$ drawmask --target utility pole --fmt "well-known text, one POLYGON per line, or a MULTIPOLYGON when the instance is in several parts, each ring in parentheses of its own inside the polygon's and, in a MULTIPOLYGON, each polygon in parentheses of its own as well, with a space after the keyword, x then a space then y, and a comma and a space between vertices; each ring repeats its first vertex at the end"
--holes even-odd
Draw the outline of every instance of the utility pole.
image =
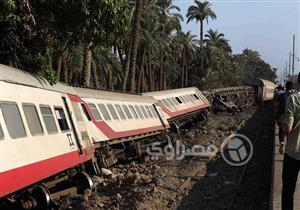
POLYGON ((285 84, 288 80, 288 64, 286 60, 285 71, 285 84))
POLYGON ((291 50, 289 53, 289 71, 288 69, 289 75, 289 81, 291 78, 291 50))
POLYGON ((292 74, 293 78, 292 80, 294 83, 294 66, 295 52, 295 35, 293 35, 293 47, 292 62, 292 74))

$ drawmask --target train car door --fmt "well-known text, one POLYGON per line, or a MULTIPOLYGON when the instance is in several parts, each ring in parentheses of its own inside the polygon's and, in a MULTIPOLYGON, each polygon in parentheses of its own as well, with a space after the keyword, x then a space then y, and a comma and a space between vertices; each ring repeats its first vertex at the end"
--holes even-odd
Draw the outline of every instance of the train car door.
MULTIPOLYGON (((90 136, 89 136, 87 128, 82 116, 80 108, 80 103, 74 102, 72 101, 71 103, 74 111, 75 113, 76 122, 82 139, 82 143, 85 148, 91 148, 93 147, 93 143, 90 140, 90 136)), ((90 150, 89 150, 86 152, 89 154, 94 152, 90 150)))
MULTIPOLYGON (((67 112, 68 118, 71 125, 71 128, 75 137, 75 141, 77 145, 78 149, 80 153, 81 156, 83 153, 82 146, 80 142, 80 139, 77 132, 76 133, 76 128, 73 120, 71 112, 66 99, 65 97, 62 97, 63 102, 65 107, 65 109, 67 112)), ((67 135, 68 139, 69 137, 70 145, 73 143, 74 145, 72 138, 73 137, 68 134, 67 135)))

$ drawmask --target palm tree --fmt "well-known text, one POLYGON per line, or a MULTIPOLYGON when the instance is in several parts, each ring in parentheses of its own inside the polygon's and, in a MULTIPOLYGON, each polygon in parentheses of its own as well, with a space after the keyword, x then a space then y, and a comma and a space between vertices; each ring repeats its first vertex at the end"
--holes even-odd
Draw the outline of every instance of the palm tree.
POLYGON ((223 50, 227 52, 231 53, 232 51, 227 39, 224 38, 224 34, 222 33, 220 33, 216 30, 214 30, 210 29, 205 36, 204 43, 206 43, 208 47, 215 47, 223 50))
POLYGON ((193 5, 188 8, 188 11, 186 17, 188 18, 187 23, 188 23, 193 20, 196 19, 196 22, 200 21, 200 42, 202 48, 203 46, 203 22, 205 19, 208 23, 208 18, 215 19, 217 18, 216 15, 212 9, 210 8, 211 4, 207 1, 202 2, 197 0, 195 0, 196 6, 193 5))
POLYGON ((189 63, 191 59, 195 56, 196 52, 196 48, 199 42, 199 40, 197 40, 195 35, 191 34, 191 32, 189 31, 185 33, 183 32, 178 33, 176 38, 178 38, 176 40, 179 46, 180 51, 181 73, 181 87, 189 86, 188 85, 188 76, 189 78, 188 69, 189 63))

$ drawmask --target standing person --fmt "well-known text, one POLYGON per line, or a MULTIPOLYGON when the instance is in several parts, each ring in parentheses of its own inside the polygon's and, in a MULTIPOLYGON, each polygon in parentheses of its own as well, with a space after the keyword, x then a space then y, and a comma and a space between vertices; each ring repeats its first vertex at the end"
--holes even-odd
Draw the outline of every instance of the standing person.
POLYGON ((277 109, 277 119, 279 127, 279 138, 280 144, 279 153, 282 154, 283 154, 283 148, 285 140, 285 136, 286 136, 282 129, 281 124, 283 120, 284 117, 285 107, 287 100, 288 96, 290 96, 293 92, 293 82, 289 81, 285 83, 285 86, 286 90, 278 95, 277 98, 277 104, 278 102, 277 109))
MULTIPOLYGON (((288 97, 285 112, 284 120, 282 124, 283 129, 287 136, 287 142, 285 148, 285 152, 283 164, 283 170, 282 179, 283 183, 282 196, 282 210, 293 210, 294 202, 294 196, 297 180, 298 175, 300 170, 300 93, 298 92, 293 94, 288 97)), ((300 85, 300 72, 298 78, 298 82, 300 85)))

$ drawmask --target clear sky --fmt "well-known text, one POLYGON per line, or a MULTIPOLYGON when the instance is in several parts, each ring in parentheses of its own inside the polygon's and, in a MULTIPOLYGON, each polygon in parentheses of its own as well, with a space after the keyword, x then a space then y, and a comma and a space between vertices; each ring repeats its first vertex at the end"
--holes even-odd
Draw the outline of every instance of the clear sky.
MULTIPOLYGON (((278 68, 278 76, 282 77, 284 67, 285 63, 288 59, 289 51, 292 51, 292 37, 295 33, 296 38, 295 63, 295 74, 300 71, 300 63, 297 58, 300 58, 300 49, 299 45, 300 41, 300 0, 272 0, 242 0, 238 1, 226 0, 211 0, 212 8, 215 12, 217 16, 217 20, 209 20, 208 26, 205 22, 204 31, 206 32, 209 28, 216 29, 220 32, 224 33, 226 38, 229 39, 231 45, 234 53, 241 53, 243 49, 248 48, 257 50, 265 61, 269 63, 273 67, 278 68)), ((199 24, 194 21, 187 24, 186 21, 186 13, 189 6, 196 3, 192 0, 174 0, 173 3, 181 8, 181 13, 185 19, 182 25, 184 31, 192 31, 192 33, 199 36, 199 24)))

